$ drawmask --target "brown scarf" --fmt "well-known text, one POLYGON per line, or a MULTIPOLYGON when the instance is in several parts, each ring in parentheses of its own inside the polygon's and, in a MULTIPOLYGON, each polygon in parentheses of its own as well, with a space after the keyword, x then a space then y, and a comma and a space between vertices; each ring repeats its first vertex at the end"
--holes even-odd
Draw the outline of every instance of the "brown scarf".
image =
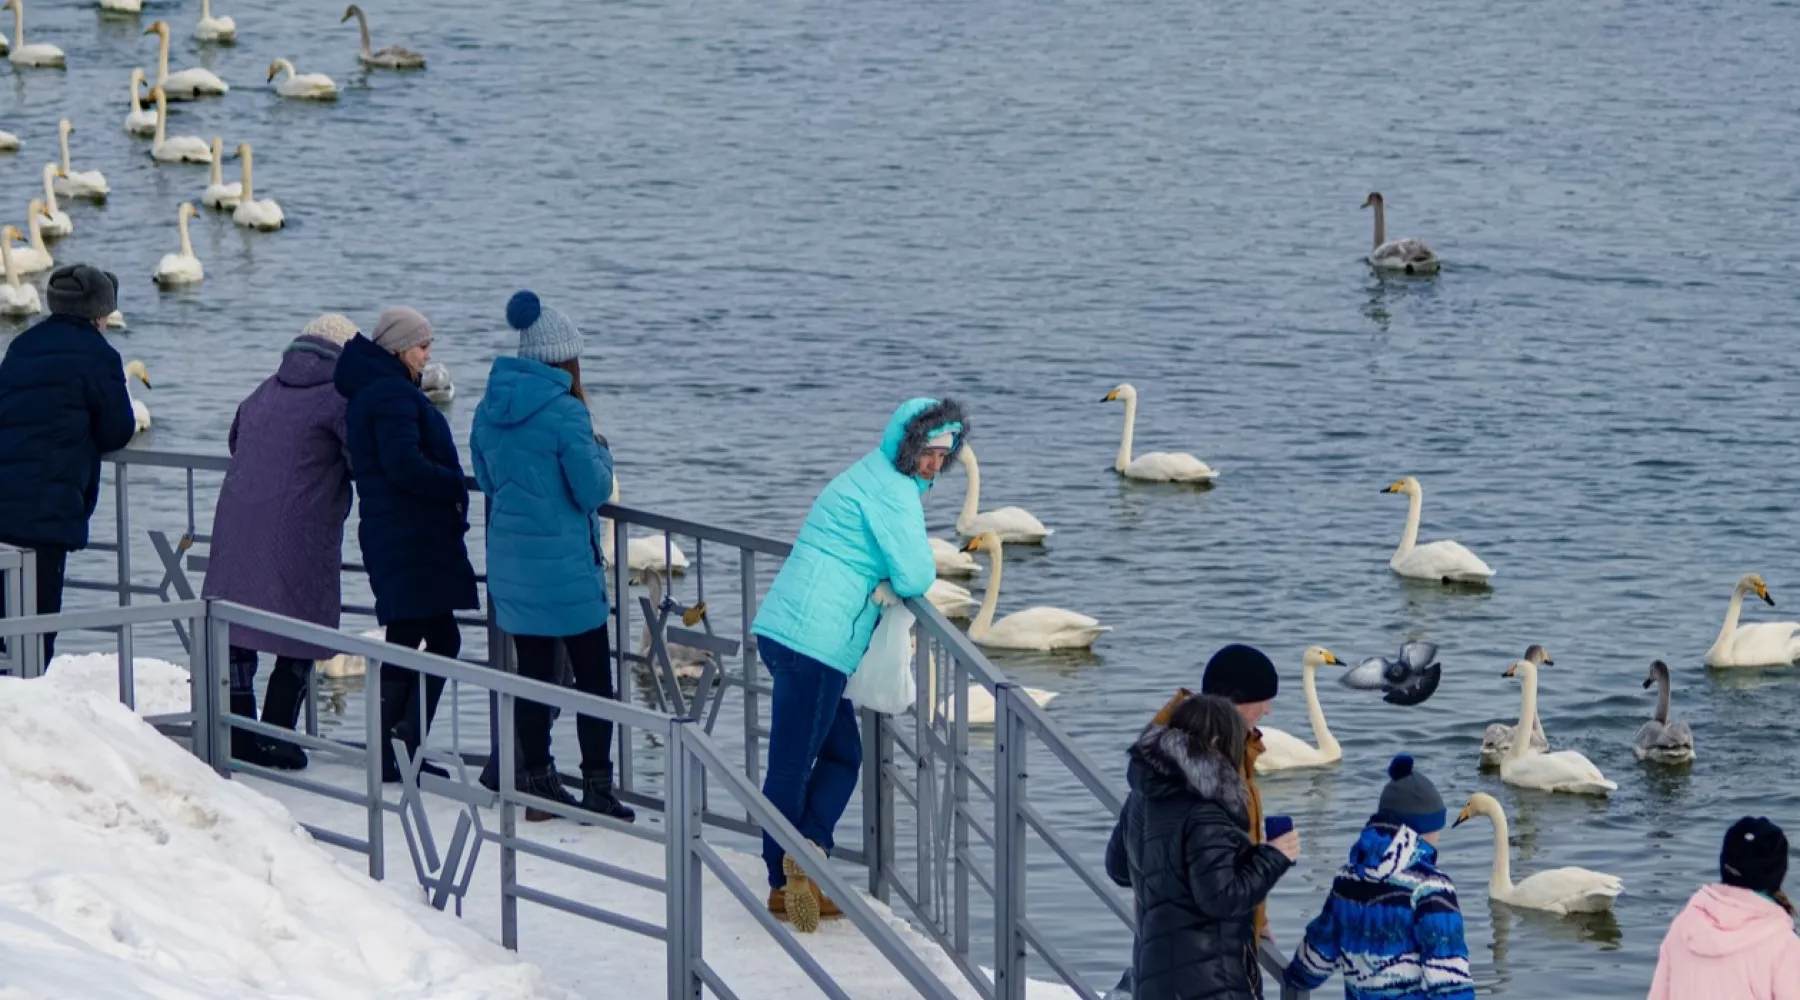
MULTIPOLYGON (((1254 764, 1266 749, 1260 729, 1251 731, 1248 737, 1244 761, 1243 776, 1248 793, 1249 833, 1252 844, 1261 844, 1264 839, 1264 816, 1260 793, 1255 781, 1254 764)), ((1168 726, 1175 710, 1182 702, 1193 696, 1192 692, 1183 687, 1161 708, 1153 719, 1151 724, 1168 726)), ((1254 923, 1256 933, 1260 937, 1267 925, 1266 900, 1255 910, 1254 923)))

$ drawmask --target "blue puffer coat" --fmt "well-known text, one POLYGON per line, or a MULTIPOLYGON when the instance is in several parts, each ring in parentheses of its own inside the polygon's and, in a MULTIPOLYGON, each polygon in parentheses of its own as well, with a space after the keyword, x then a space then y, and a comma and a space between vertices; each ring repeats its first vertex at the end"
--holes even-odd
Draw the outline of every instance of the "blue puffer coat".
POLYGON ((489 497, 487 543, 488 591, 500 629, 519 636, 573 636, 605 625, 609 612, 597 510, 609 497, 613 465, 609 451, 596 440, 587 407, 570 393, 572 378, 568 373, 538 361, 504 356, 495 360, 484 397, 477 409, 471 434, 472 465, 479 487, 489 497))
POLYGON ((414 384, 402 361, 359 334, 344 346, 333 377, 336 388, 348 401, 345 418, 352 478, 359 501, 359 543, 376 601, 377 620, 383 624, 479 607, 475 576, 463 540, 468 528, 468 494, 458 452, 447 421, 414 384))
POLYGON ((932 484, 912 474, 928 439, 947 427, 955 426, 955 450, 961 447, 968 429, 960 406, 953 401, 917 397, 900 405, 887 425, 881 445, 831 481, 814 502, 789 555, 768 592, 753 623, 753 632, 850 675, 855 673, 880 615, 872 591, 884 579, 901 598, 923 596, 937 576, 927 536, 921 498, 932 484))
POLYGON ((81 549, 88 543, 88 524, 97 503, 101 455, 124 447, 134 435, 135 423, 118 353, 88 319, 54 314, 15 337, 0 364, 0 540, 16 545, 81 549))

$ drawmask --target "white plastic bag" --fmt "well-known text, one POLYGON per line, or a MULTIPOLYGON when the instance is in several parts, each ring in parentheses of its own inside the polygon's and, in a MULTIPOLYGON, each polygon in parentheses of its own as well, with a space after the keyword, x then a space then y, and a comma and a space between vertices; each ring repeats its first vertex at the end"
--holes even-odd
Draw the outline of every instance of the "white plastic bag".
POLYGON ((859 706, 884 714, 901 714, 914 705, 917 692, 912 662, 913 654, 911 635, 915 619, 913 613, 902 605, 883 607, 879 622, 873 631, 869 645, 856 671, 848 680, 843 696, 859 706))

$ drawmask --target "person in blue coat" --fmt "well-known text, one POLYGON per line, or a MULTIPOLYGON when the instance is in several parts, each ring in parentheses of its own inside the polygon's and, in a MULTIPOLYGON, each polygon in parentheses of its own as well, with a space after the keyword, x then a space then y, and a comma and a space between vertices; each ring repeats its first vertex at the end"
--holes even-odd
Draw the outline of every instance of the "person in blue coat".
MULTIPOLYGON (((616 698, 609 653, 608 602, 597 510, 610 497, 612 457, 595 433, 580 379, 581 334, 564 313, 546 306, 531 291, 519 291, 506 306, 507 321, 519 334, 518 357, 496 357, 471 433, 472 466, 479 487, 489 498, 487 529, 488 594, 498 626, 513 637, 520 675, 551 683, 558 682, 556 651, 560 644, 569 657, 578 691, 616 698)), ((523 791, 629 822, 636 817, 613 793, 612 721, 580 715, 576 725, 582 756, 583 795, 579 803, 562 787, 551 752, 551 707, 520 699, 515 714, 523 791)), ((527 821, 551 819, 552 813, 527 808, 527 821)))
MULTIPOLYGON (((475 575, 465 548, 469 496, 458 452, 447 421, 417 386, 419 373, 428 361, 433 334, 427 318, 412 309, 397 307, 383 311, 369 337, 358 334, 344 346, 334 372, 334 386, 347 400, 345 423, 351 474, 359 504, 358 540, 386 641, 454 659, 460 651, 461 637, 453 612, 479 607, 475 575)), ((432 677, 423 686, 423 728, 420 719, 420 685, 416 671, 386 666, 381 675, 382 731, 417 753, 445 683, 432 677)), ((382 741, 384 781, 400 780, 390 738, 382 741)), ((427 772, 446 776, 442 768, 426 764, 427 772)))
MULTIPOLYGON (((67 555, 87 546, 90 520, 97 503, 100 481, 100 455, 126 447, 136 428, 121 357, 101 333, 105 317, 116 308, 117 277, 82 263, 59 268, 50 278, 46 289, 51 315, 14 338, 0 364, 0 542, 36 551, 36 610, 40 615, 60 612, 67 555)), ((44 635, 45 662, 54 655, 55 633, 44 635)))
MULTIPOLYGON (((936 577, 921 501, 944 465, 966 440, 967 422, 961 406, 951 399, 913 398, 901 404, 889 420, 880 445, 831 481, 818 496, 753 622, 760 657, 773 679, 767 771, 762 793, 809 839, 828 852, 834 844, 833 831, 847 806, 860 774, 861 744, 853 706, 841 696, 867 648, 883 605, 925 594, 936 577)), ((816 931, 820 915, 836 916, 836 908, 766 833, 762 849, 771 887, 769 910, 790 920, 797 931, 816 931)))

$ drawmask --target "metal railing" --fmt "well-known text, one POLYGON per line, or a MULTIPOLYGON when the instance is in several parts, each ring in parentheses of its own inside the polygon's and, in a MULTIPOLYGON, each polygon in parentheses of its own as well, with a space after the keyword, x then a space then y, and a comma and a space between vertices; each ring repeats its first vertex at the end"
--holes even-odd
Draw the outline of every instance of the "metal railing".
MULTIPOLYGON (((6 614, 31 615, 36 614, 36 555, 34 551, 0 544, 0 606, 6 614)), ((41 638, 30 641, 7 641, 0 645, 0 675, 31 677, 41 674, 43 666, 43 644, 41 638)))
MULTIPOLYGON (((761 590, 791 546, 783 542, 609 503, 600 512, 613 522, 612 633, 617 703, 516 677, 506 637, 487 618, 460 619, 481 627, 485 640, 456 661, 213 601, 205 623, 193 620, 195 589, 185 573, 206 568, 201 511, 211 509, 209 490, 195 475, 224 473, 224 457, 129 450, 109 455, 115 536, 91 547, 114 555, 115 580, 70 580, 71 589, 110 592, 130 611, 103 621, 67 615, 39 621, 116 631, 122 700, 130 702, 133 630, 153 621, 168 621, 188 654, 224 648, 197 630, 235 622, 361 657, 371 665, 363 685, 363 746, 375 746, 377 663, 384 662, 446 678, 453 720, 463 686, 496 693, 490 712, 503 782, 501 849, 521 850, 509 812, 518 802, 555 812, 555 805, 512 790, 511 701, 525 695, 559 710, 612 718, 616 725, 619 798, 662 813, 680 841, 699 845, 680 859, 683 870, 724 867, 696 830, 713 829, 753 839, 766 829, 813 869, 824 867, 809 845, 791 845, 781 834, 795 833, 757 792, 766 727, 761 704, 772 692, 750 632, 761 590), (132 576, 134 467, 145 480, 175 472, 183 477, 180 532, 139 525, 163 575, 154 587, 132 576), (679 542, 692 546, 686 577, 663 574, 672 589, 691 589, 692 600, 634 598, 628 529, 632 525, 662 533, 662 562, 670 562, 679 542), (673 661, 681 649, 699 662, 698 677, 683 677, 673 661), (706 791, 715 784, 726 792, 715 809, 706 791), (134 596, 167 603, 132 605, 134 596), (634 620, 645 634, 634 646, 634 620)), ((1061 936, 1033 918, 1027 899, 1035 881, 1053 876, 1091 892, 1096 913, 1111 912, 1129 942, 1129 898, 1104 878, 1102 858, 1057 829, 1030 790, 1048 783, 1112 821, 1122 798, 1089 755, 925 600, 914 598, 920 699, 914 713, 893 717, 862 711, 863 779, 832 859, 864 867, 869 894, 891 904, 937 944, 984 1000, 1023 1000, 1027 970, 1046 969, 1084 998, 1097 1000, 1106 989, 1083 973, 1066 949, 1093 939, 1091 925, 1061 936), (984 702, 991 703, 992 753, 971 744, 971 733, 984 702)), ((320 734, 314 690, 301 736, 227 713, 224 693, 194 703, 203 727, 234 726, 377 767, 375 756, 320 734)), ((236 762, 239 769, 379 813, 379 783, 355 792, 236 762)), ((366 837, 323 831, 321 840, 372 853, 371 874, 380 874, 374 819, 366 837)), ((373 608, 351 599, 363 567, 347 561, 345 617, 373 616, 373 608)), ((465 734, 452 725, 447 760, 483 764, 488 749, 464 750, 465 734)), ((580 904, 558 905, 528 887, 512 887, 507 906, 522 898, 596 918, 580 904)), ((437 778, 415 783, 431 794, 480 797, 437 778)), ((470 551, 480 569, 483 519, 471 511, 470 551)), ((819 875, 836 900, 852 896, 837 874, 819 875)), ((693 891, 672 879, 656 886, 674 896, 693 891)), ((751 895, 751 908, 773 930, 778 926, 751 895)), ((1265 947, 1262 963, 1273 970, 1282 960, 1265 947)), ((217 729, 200 745, 223 747, 217 729)), ((705 970, 692 973, 722 996, 705 970)))

